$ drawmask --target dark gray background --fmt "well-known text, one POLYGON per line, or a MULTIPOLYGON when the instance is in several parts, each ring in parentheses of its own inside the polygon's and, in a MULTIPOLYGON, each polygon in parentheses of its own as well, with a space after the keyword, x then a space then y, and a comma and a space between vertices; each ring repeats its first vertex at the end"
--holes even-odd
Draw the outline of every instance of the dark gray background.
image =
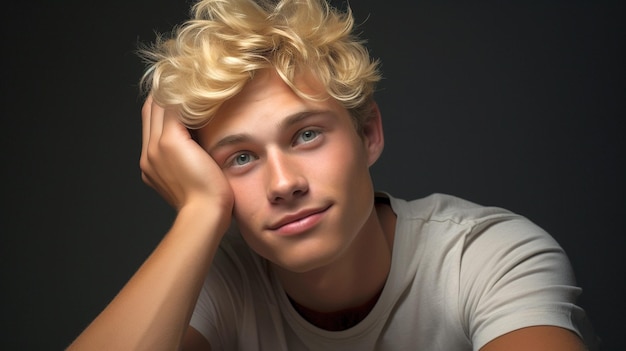
MULTIPOLYGON (((624 132, 625 58, 624 4, 620 1, 362 1, 351 4, 373 55, 382 60, 385 79, 376 95, 383 113, 387 144, 382 158, 372 169, 377 188, 407 199, 439 192, 457 195, 482 204, 504 207, 525 215, 549 231, 567 251, 584 292, 581 299, 608 351, 623 347, 625 281, 625 216, 626 212, 624 132)), ((138 166, 140 147, 140 98, 136 85, 143 68, 134 51, 137 41, 152 41, 155 30, 165 31, 186 17, 189 1, 52 1, 34 0, 2 10, 2 110, 2 214, 0 218, 0 251, 2 296, 0 349, 38 350, 63 348, 87 325, 124 284, 166 232, 174 212, 141 181, 138 166)))

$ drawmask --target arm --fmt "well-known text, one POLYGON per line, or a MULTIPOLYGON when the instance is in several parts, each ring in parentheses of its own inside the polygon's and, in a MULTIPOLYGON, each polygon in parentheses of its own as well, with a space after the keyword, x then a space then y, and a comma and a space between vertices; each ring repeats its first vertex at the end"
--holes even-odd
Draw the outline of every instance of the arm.
POLYGON ((535 327, 529 327, 521 329, 508 333, 497 338, 486 344, 480 351, 524 351, 528 350, 539 351, 582 351, 587 350, 582 341, 576 334, 568 330, 559 327, 545 326, 537 326, 535 327))
POLYGON ((148 98, 142 110, 143 132, 142 156, 140 162, 143 180, 158 191, 178 212, 172 227, 154 251, 114 299, 78 337, 67 350, 94 350, 98 349, 117 350, 178 350, 188 327, 189 320, 203 281, 218 245, 230 222, 233 203, 232 192, 220 169, 205 151, 193 140, 184 126, 178 122, 176 113, 159 107, 148 98))

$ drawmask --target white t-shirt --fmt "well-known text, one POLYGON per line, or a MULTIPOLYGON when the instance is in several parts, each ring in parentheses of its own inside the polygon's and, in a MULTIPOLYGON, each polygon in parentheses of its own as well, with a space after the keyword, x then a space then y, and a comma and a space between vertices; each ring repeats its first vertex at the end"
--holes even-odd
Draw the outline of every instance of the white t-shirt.
POLYGON ((582 289, 575 286, 575 279, 566 254, 553 238, 526 218, 499 208, 480 206, 452 196, 437 194, 409 202, 386 195, 390 198, 392 209, 397 215, 391 270, 379 300, 367 317, 354 327, 343 331, 326 331, 312 325, 297 313, 266 261, 255 254, 234 230, 225 235, 205 282, 192 317, 190 324, 207 338, 213 350, 342 350, 477 350, 496 337, 520 328, 536 325, 553 325, 572 330, 589 342, 593 340, 593 333, 582 309, 574 304, 582 289))

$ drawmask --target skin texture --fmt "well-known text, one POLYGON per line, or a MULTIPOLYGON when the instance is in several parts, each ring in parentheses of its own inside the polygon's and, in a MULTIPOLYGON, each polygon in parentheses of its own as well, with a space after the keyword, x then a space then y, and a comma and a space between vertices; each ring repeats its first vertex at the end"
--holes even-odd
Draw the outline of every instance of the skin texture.
MULTIPOLYGON (((378 159, 383 147, 382 128, 379 114, 366 124, 363 135, 359 135, 347 110, 330 97, 318 102, 299 98, 272 70, 258 73, 240 94, 225 103, 212 122, 198 133, 200 143, 222 168, 234 194, 235 202, 233 213, 244 238, 252 249, 271 262, 289 296, 302 305, 320 312, 329 312, 360 305, 374 296, 384 284, 390 265, 389 234, 384 233, 374 207, 373 198, 374 192, 368 168, 378 159)), ((296 83, 304 92, 322 95, 324 90, 309 76, 304 75, 296 83)))
MULTIPOLYGON (((142 111, 143 143, 140 163, 143 180, 161 194, 177 211, 176 219, 167 234, 137 272, 103 311, 70 346, 71 350, 211 350, 207 340, 188 324, 203 281, 221 239, 233 215, 239 223, 244 237, 250 246, 271 263, 287 293, 295 302, 315 314, 338 313, 366 304, 379 294, 389 272, 395 217, 388 206, 373 205, 373 190, 368 170, 382 152, 384 142, 380 114, 376 106, 372 103, 372 119, 365 123, 362 134, 358 134, 347 111, 332 99, 313 101, 301 99, 270 71, 259 72, 240 94, 222 107, 212 123, 198 132, 200 146, 179 121, 176 110, 161 108, 148 97, 142 111)), ((482 350, 585 350, 580 339, 569 331, 554 327, 541 326, 521 329, 502 336, 487 344, 482 350)), ((297 84, 303 91, 320 93, 323 89, 309 76, 303 76, 297 84)))
POLYGON ((275 264, 289 271, 304 273, 325 266, 333 261, 348 248, 373 212, 373 190, 368 168, 375 158, 369 155, 364 142, 355 130, 348 112, 331 99, 321 102, 306 101, 298 97, 276 75, 265 71, 260 74, 238 95, 224 104, 213 121, 198 133, 201 144, 222 168, 233 190, 235 198, 234 215, 247 242, 254 250, 275 264), (276 225, 289 215, 303 212, 320 213, 321 218, 312 230, 294 223, 297 228, 282 228, 276 225))

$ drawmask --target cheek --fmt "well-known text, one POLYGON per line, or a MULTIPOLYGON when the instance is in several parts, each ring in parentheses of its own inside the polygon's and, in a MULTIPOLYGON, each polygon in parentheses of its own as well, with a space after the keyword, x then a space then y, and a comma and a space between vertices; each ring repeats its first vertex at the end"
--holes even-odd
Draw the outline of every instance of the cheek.
POLYGON ((368 163, 368 155, 360 139, 358 139, 346 144, 344 150, 349 150, 349 153, 343 153, 333 157, 340 157, 342 162, 336 162, 337 169, 333 170, 336 179, 341 182, 340 186, 344 189, 342 192, 346 198, 344 200, 351 204, 348 206, 359 216, 361 211, 369 212, 369 202, 372 201, 373 186, 368 163))
POLYGON ((238 226, 240 232, 246 243, 257 253, 262 254, 265 246, 260 243, 262 242, 257 229, 260 222, 260 208, 262 207, 255 204, 259 204, 259 196, 255 195, 260 187, 251 185, 247 186, 243 186, 240 184, 231 184, 234 194, 235 202, 234 200, 233 216, 238 226))
POLYGON ((336 148, 326 156, 328 162, 324 162, 322 167, 329 173, 332 174, 334 179, 342 179, 343 182, 348 182, 349 187, 350 186, 358 185, 354 183, 364 176, 369 176, 369 170, 367 156, 361 144, 354 140, 345 140, 340 146, 336 148))
POLYGON ((231 178, 229 181, 234 197, 234 204, 233 213, 237 221, 241 223, 242 219, 247 220, 243 222, 248 222, 255 217, 255 213, 259 206, 255 206, 255 204, 259 204, 263 199, 264 196, 261 188, 258 183, 246 178, 231 178))

